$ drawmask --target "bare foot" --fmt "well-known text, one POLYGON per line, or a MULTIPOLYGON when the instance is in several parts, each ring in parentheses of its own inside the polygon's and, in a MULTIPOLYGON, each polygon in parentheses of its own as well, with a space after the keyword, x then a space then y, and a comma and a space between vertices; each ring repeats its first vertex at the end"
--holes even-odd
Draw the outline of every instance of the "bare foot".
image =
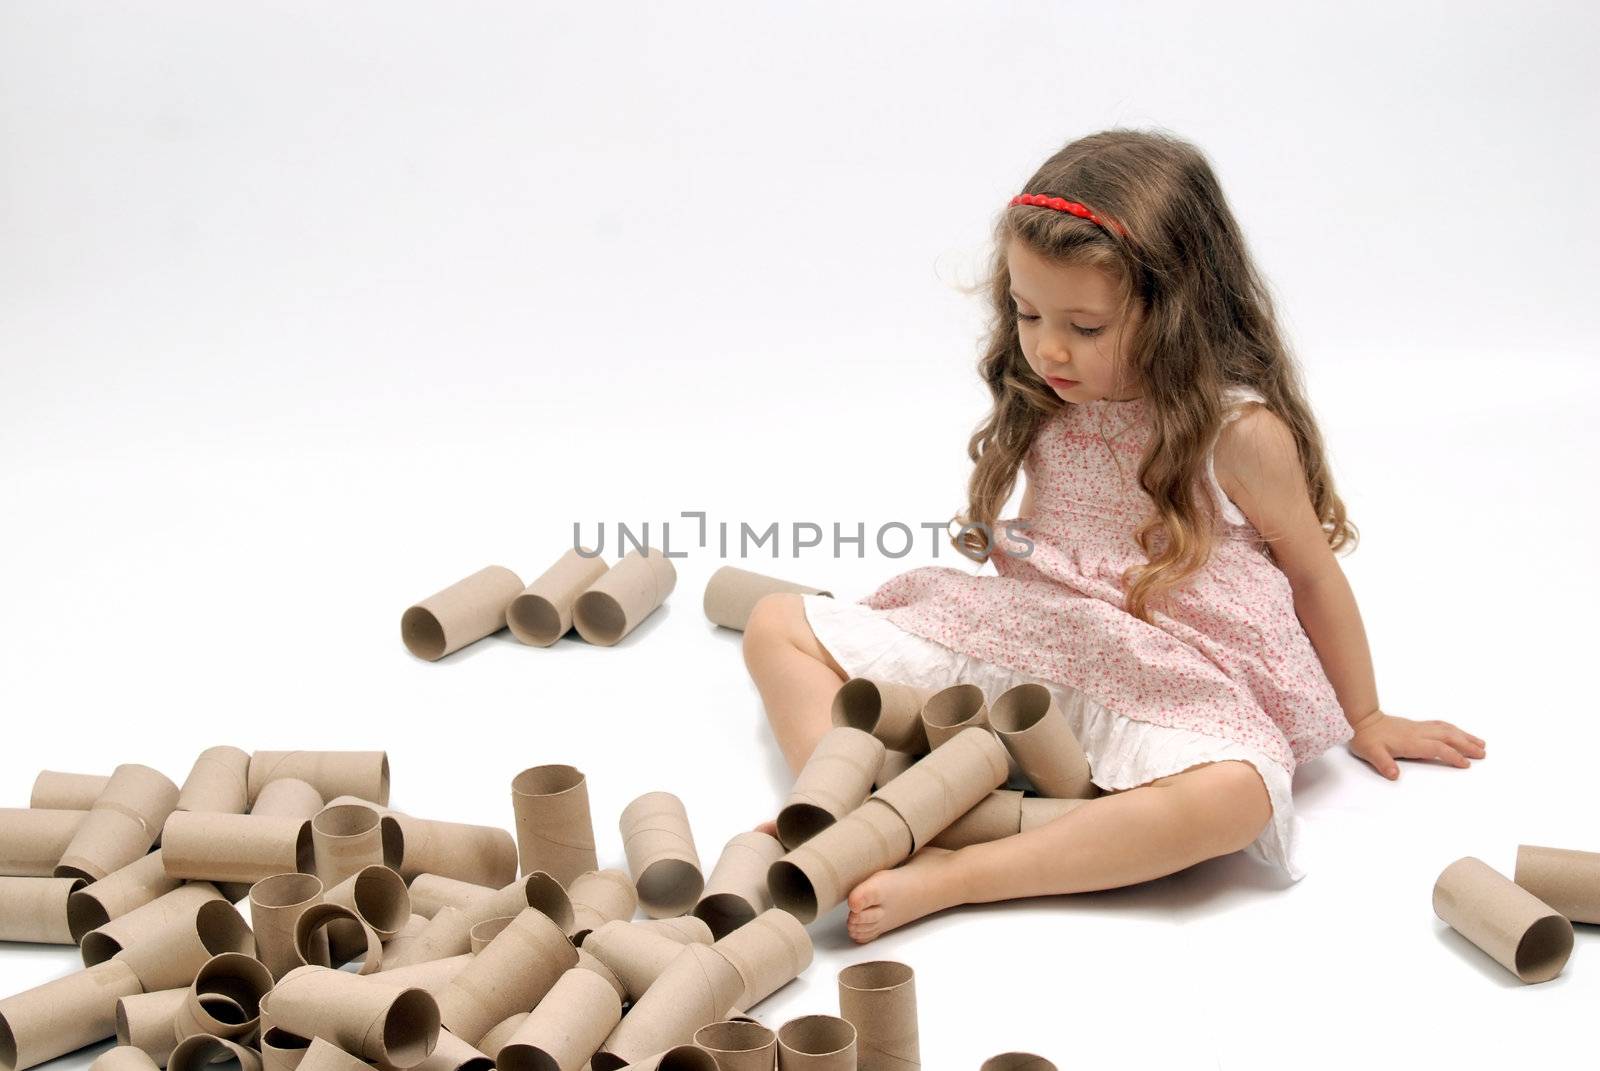
POLYGON ((767 820, 754 827, 754 831, 765 833, 772 837, 776 838, 777 834, 776 824, 774 820, 767 820))
POLYGON ((878 871, 857 885, 848 898, 847 932, 856 943, 865 943, 901 925, 958 903, 948 879, 947 860, 952 853, 946 849, 924 847, 906 863, 895 868, 878 871))

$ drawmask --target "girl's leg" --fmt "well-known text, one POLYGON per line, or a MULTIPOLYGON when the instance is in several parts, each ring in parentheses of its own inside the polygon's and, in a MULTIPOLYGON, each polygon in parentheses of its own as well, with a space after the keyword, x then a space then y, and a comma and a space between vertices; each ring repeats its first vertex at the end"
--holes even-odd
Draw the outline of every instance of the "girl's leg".
POLYGON ((792 772, 797 775, 822 737, 831 729, 831 706, 835 694, 848 675, 819 642, 809 626, 799 594, 783 593, 764 596, 755 606, 744 632, 743 653, 747 668, 761 695, 772 731, 792 772))
POLYGON ((1170 874, 1204 860, 1243 849, 1256 838, 1271 818, 1271 805, 1261 775, 1246 762, 1231 760, 1198 766, 1133 789, 1099 797, 1048 823, 1003 839, 950 851, 924 848, 903 866, 877 872, 857 886, 849 896, 848 932, 854 941, 863 942, 929 913, 961 904, 1116 888, 1170 874))

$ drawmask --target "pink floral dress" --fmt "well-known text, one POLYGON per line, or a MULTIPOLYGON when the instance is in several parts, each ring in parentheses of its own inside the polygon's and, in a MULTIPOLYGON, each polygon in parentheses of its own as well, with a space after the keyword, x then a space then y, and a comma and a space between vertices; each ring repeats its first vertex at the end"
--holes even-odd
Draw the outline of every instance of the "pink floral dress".
MULTIPOLYGON (((1291 857, 1294 827, 1289 783, 1295 768, 1352 735, 1341 706, 1294 609, 1292 588, 1253 526, 1221 490, 1208 456, 1207 485, 1222 515, 1209 563, 1152 611, 1153 625, 1128 614, 1119 577, 1125 568, 1146 561, 1133 532, 1153 507, 1136 474, 1150 431, 1145 399, 1066 404, 1039 428, 1022 467, 1034 489, 1033 517, 998 520, 1002 541, 1006 523, 1025 525, 1032 551, 992 557, 996 576, 933 565, 898 574, 855 604, 807 595, 805 606, 813 631, 851 676, 886 676, 935 688, 959 682, 979 683, 991 702, 1015 682, 1032 681, 1050 686, 1090 757, 1095 783, 1108 790, 1130 788, 1204 762, 1241 758, 1262 773, 1275 815, 1250 852, 1298 877, 1302 873, 1291 857)), ((1260 395, 1241 387, 1235 391, 1229 420, 1260 395)))

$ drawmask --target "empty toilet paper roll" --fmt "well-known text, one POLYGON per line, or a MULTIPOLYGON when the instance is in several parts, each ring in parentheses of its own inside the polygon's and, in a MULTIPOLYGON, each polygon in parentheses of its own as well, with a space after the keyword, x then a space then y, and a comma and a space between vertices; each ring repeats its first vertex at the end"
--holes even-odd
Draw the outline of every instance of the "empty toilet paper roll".
POLYGON ((757 1023, 738 1020, 725 1020, 701 1027, 693 1037, 694 1045, 713 1055, 717 1071, 773 1071, 776 1057, 776 1034, 768 1028, 757 1023))
POLYGON ((991 842, 1020 832, 1024 793, 1020 790, 1000 788, 990 793, 929 842, 930 846, 953 850, 973 844, 991 842))
POLYGON ((902 683, 857 677, 843 683, 834 696, 831 713, 834 726, 848 726, 870 733, 891 750, 917 755, 930 750, 920 715, 922 708, 932 694, 932 690, 902 683))
POLYGON ((224 901, 215 886, 205 882, 193 882, 179 887, 84 934, 80 941, 80 951, 86 966, 110 959, 123 949, 147 940, 160 933, 176 919, 194 920, 204 903, 224 901))
POLYGON ((261 788, 248 812, 254 815, 309 819, 316 815, 325 805, 322 795, 310 784, 297 778, 280 778, 266 783, 261 788))
POLYGON ((510 603, 524 590, 524 583, 513 571, 492 564, 409 607, 402 615, 401 634, 404 644, 413 655, 428 661, 435 661, 504 628, 510 603))
POLYGON ((474 955, 480 952, 502 931, 514 920, 515 916, 505 916, 482 921, 474 924, 469 932, 469 949, 474 955))
POLYGON ((903 818, 912 835, 912 851, 918 850, 957 820, 986 796, 1005 782, 1009 768, 1005 749, 988 730, 969 726, 911 768, 878 790, 872 798, 888 804, 903 818))
POLYGON ((912 854, 912 834, 904 819, 888 804, 874 796, 850 814, 775 862, 768 872, 769 890, 775 905, 795 916, 802 923, 809 923, 844 900, 855 885, 876 871, 897 865, 912 854))
POLYGON ((791 850, 850 812, 867 798, 883 767, 886 751, 883 742, 867 732, 847 726, 835 726, 821 738, 804 764, 776 821, 778 839, 786 850, 791 850))
POLYGON ((56 866, 88 816, 88 810, 0 808, 0 876, 31 877, 53 877, 56 866))
POLYGON ((979 1071, 1057 1071, 1056 1065, 1045 1058, 1029 1053, 1012 1052, 1000 1054, 985 1060, 979 1071))
POLYGON ((278 982, 270 997, 269 1011, 273 1026, 302 1037, 323 1039, 355 1057, 397 1068, 411 1068, 421 1063, 436 1047, 441 1026, 439 1006, 434 997, 420 988, 404 988, 381 978, 362 978, 343 971, 312 965, 297 968, 278 982))
POLYGON ((920 715, 930 748, 935 748, 967 727, 988 727, 988 705, 982 689, 972 683, 959 683, 932 693, 923 705, 920 715))
POLYGON ((190 880, 253 883, 282 872, 314 872, 314 855, 310 820, 248 814, 241 815, 174 811, 162 831, 162 858, 168 877, 190 880))
POLYGON ((581 771, 569 765, 549 764, 523 770, 512 780, 512 797, 521 872, 546 871, 567 887, 580 875, 598 869, 586 779, 581 771))
POLYGON ((118 1045, 106 1051, 94 1059, 90 1064, 91 1071, 156 1071, 158 1064, 143 1050, 127 1045, 118 1045))
POLYGON ((1571 922, 1600 923, 1600 853, 1523 844, 1518 846, 1514 875, 1515 883, 1563 915, 1571 922))
POLYGON ((874 789, 880 788, 912 767, 921 756, 893 750, 885 752, 884 762, 874 783, 874 789))
POLYGON ((339 804, 326 807, 310 820, 315 872, 329 890, 365 867, 384 864, 385 856, 380 815, 373 807, 359 804, 339 804))
POLYGON ((115 1007, 118 999, 141 992, 139 979, 126 964, 110 960, 0 1000, 0 1071, 20 1071, 113 1036, 115 1029, 115 1007))
POLYGON ((9 941, 69 945, 75 943, 69 923, 68 905, 71 894, 86 885, 82 878, 0 877, 0 941, 9 941))
POLYGON ((179 1041, 195 1035, 206 1035, 233 1041, 253 1037, 259 1025, 261 1000, 273 987, 274 979, 263 963, 252 957, 238 953, 223 953, 208 961, 197 974, 174 1018, 174 1036, 179 1041), (217 996, 224 997, 231 1003, 219 1005, 204 998, 217 996))
POLYGON ((696 943, 685 946, 612 1031, 591 1061, 594 1071, 613 1071, 677 1045, 688 1043, 698 1028, 724 1018, 741 988, 740 976, 731 964, 712 947, 696 943))
POLYGON ((680 944, 696 943, 712 944, 716 937, 704 921, 693 915, 684 915, 660 919, 638 920, 635 925, 664 935, 680 944))
POLYGON ((437 998, 442 997, 452 982, 476 959, 471 953, 464 953, 456 956, 410 964, 384 971, 378 980, 388 984, 425 990, 437 998))
POLYGON ((326 941, 328 952, 327 966, 338 968, 358 956, 363 960, 357 974, 363 976, 374 974, 381 969, 383 952, 381 940, 373 929, 351 908, 325 901, 304 908, 296 920, 294 935, 296 952, 302 965, 324 966, 314 960, 326 941), (339 927, 343 936, 337 940, 332 931, 339 927))
POLYGON ((677 1046, 626 1066, 622 1071, 720 1071, 715 1056, 692 1044, 677 1046))
POLYGON ((345 795, 387 806, 390 792, 390 774, 386 751, 254 751, 248 776, 251 797, 254 801, 269 783, 281 779, 296 779, 310 784, 326 801, 345 795))
POLYGON ((248 787, 249 753, 233 746, 215 746, 207 749, 200 754, 181 788, 176 806, 178 810, 242 814, 249 810, 248 787))
POLYGON ((631 877, 620 869, 609 868, 582 874, 571 882, 568 889, 575 917, 569 935, 581 943, 582 935, 608 921, 631 919, 637 910, 638 898, 631 877))
POLYGON ((301 956, 295 944, 295 928, 301 913, 324 900, 324 886, 317 876, 295 872, 271 876, 252 885, 248 900, 258 957, 276 980, 306 961, 325 965, 330 962, 325 930, 319 930, 305 957, 301 956))
POLYGON ((393 941, 417 936, 424 931, 431 922, 430 918, 412 912, 408 917, 405 922, 393 936, 385 940, 385 946, 392 945, 393 941))
POLYGON ((465 913, 454 907, 446 905, 440 908, 420 931, 413 936, 399 935, 385 946, 383 968, 386 973, 394 968, 471 953, 470 932, 474 924, 465 913))
POLYGON ((619 823, 628 864, 641 906, 653 919, 683 914, 694 906, 703 890, 704 881, 685 809, 680 799, 669 792, 653 791, 638 797, 624 808, 619 823))
POLYGON ((95 881, 135 861, 148 851, 162 832, 163 824, 177 803, 178 787, 156 770, 137 764, 122 764, 115 768, 107 784, 63 853, 52 875, 58 877, 81 877, 88 881, 95 881))
POLYGON ((229 951, 254 954, 254 940, 247 924, 232 903, 217 898, 201 903, 196 911, 171 918, 157 930, 142 935, 121 949, 113 958, 129 967, 138 978, 143 991, 188 987, 206 961, 219 953, 229 951))
MULTIPOLYGON (((516 843, 510 833, 498 827, 417 818, 400 812, 385 809, 381 812, 387 823, 392 823, 397 843, 397 860, 388 860, 408 882, 423 872, 500 889, 517 878, 518 871, 518 852, 516 843)), ((385 825, 386 854, 391 833, 385 825)))
POLYGON ((307 1053, 311 1040, 275 1027, 262 1030, 260 1041, 260 1053, 264 1071, 296 1071, 307 1053))
POLYGON ((207 1034, 198 1034, 186 1038, 175 1047, 169 1059, 167 1071, 205 1071, 212 1063, 225 1062, 236 1062, 240 1071, 262 1071, 261 1055, 255 1050, 236 1041, 207 1034))
POLYGON ((563 972, 577 964, 577 951, 560 928, 539 910, 526 908, 454 978, 439 1002, 443 1025, 475 1047, 489 1029, 514 1013, 535 1007, 563 972))
POLYGON ((1575 942, 1571 922, 1550 906, 1476 858, 1468 856, 1448 865, 1436 881, 1432 899, 1435 914, 1525 983, 1545 982, 1561 973, 1575 942))
POLYGON ((573 624, 574 605, 579 597, 606 573, 608 567, 595 551, 569 549, 549 568, 512 600, 507 612, 507 623, 514 636, 522 643, 535 646, 550 646, 567 633, 573 624))
POLYGON ((476 914, 475 922, 487 917, 477 907, 497 892, 494 888, 443 876, 424 873, 417 876, 409 885, 412 910, 431 919, 442 907, 453 907, 470 916, 476 914))
POLYGON ((495 1055, 495 1066, 502 1071, 580 1071, 621 1020, 622 1006, 617 994, 605 980, 590 971, 575 967, 563 973, 554 985, 495 1055))
POLYGON ((990 723, 1023 774, 1041 795, 1057 798, 1085 798, 1094 794, 1087 757, 1049 689, 1038 683, 1024 683, 1008 689, 995 702, 989 716, 990 723))
MULTIPOLYGON (((178 1040, 175 1023, 178 1014, 189 998, 189 989, 175 988, 120 997, 115 1006, 115 1034, 119 1044, 137 1047, 148 1053, 158 1065, 165 1066, 178 1040)), ((232 1015, 242 1021, 246 1014, 232 999, 218 994, 205 994, 202 999, 211 1015, 222 1018, 232 1015)))
MULTIPOLYGON (((411 918, 411 902, 408 889, 398 873, 383 865, 369 865, 325 892, 324 900, 341 905, 355 913, 385 942, 397 936, 411 918)), ((351 927, 336 927, 330 930, 330 938, 338 945, 347 938, 352 942, 359 942, 359 937, 351 927)), ((351 950, 350 957, 359 953, 351 950)))
POLYGON ((616 993, 620 1001, 626 1001, 628 997, 625 987, 612 971, 600 960, 582 948, 578 948, 578 962, 575 969, 589 970, 604 980, 616 993))
POLYGON ((736 835, 727 842, 694 909, 694 916, 704 921, 712 938, 719 938, 748 922, 772 905, 765 878, 770 865, 784 854, 784 846, 775 838, 760 831, 748 831, 736 835))
POLYGON ((781 593, 806 594, 831 597, 832 592, 772 577, 731 566, 723 566, 715 571, 707 583, 703 598, 703 609, 708 619, 719 626, 737 631, 743 631, 757 602, 766 594, 781 593))
POLYGON ((45 770, 37 775, 31 791, 29 808, 88 811, 109 782, 109 776, 45 770))
POLYGON ((410 885, 413 910, 430 917, 445 905, 452 906, 463 912, 474 925, 496 917, 514 916, 526 907, 538 908, 566 931, 573 921, 573 909, 569 896, 554 877, 541 871, 535 871, 499 889, 492 889, 431 874, 419 875, 410 885))
POLYGON ((350 1054, 335 1044, 323 1038, 318 1037, 309 1039, 308 1046, 297 1067, 297 1071, 371 1071, 371 1064, 350 1054))
POLYGON ((487 1052, 496 1053, 508 1043, 515 1032, 529 1016, 532 1012, 521 1012, 508 1017, 489 1031, 480 1042, 480 1047, 487 1052))
POLYGON ((162 854, 158 849, 72 894, 68 902, 68 921, 74 941, 81 941, 85 934, 178 888, 181 882, 166 875, 162 854))
POLYGON ((812 961, 814 952, 811 940, 803 924, 789 911, 773 908, 763 912, 750 922, 717 941, 713 946, 735 969, 741 978, 741 991, 735 1001, 737 1007, 747 1009, 757 1004, 800 975, 812 961))
POLYGON ((858 1067, 856 1030, 853 1025, 843 1018, 829 1015, 816 1014, 798 1017, 785 1022, 778 1031, 778 1071, 854 1071, 858 1067))
POLYGON ((670 963, 674 961, 685 945, 660 932, 650 930, 637 923, 615 920, 603 924, 588 934, 583 941, 583 950, 588 951, 608 969, 622 985, 627 1000, 636 1001, 644 994, 670 963))
POLYGON ((1091 800, 1084 798, 1060 799, 1044 797, 1031 797, 1025 796, 1022 801, 1021 810, 1020 831, 1025 831, 1054 820, 1077 809, 1091 800))
POLYGON ((660 549, 647 548, 628 553, 612 566, 575 600, 573 607, 573 623, 581 637, 589 643, 601 646, 612 646, 629 634, 664 603, 675 587, 676 571, 671 561, 660 549))
POLYGON ((860 1071, 910 1071, 921 1066, 914 972, 908 965, 896 961, 878 960, 853 964, 841 970, 838 977, 840 1015, 855 1028, 857 1040, 857 1061, 860 1071))
POLYGON ((418 1071, 493 1071, 494 1063, 489 1056, 468 1044, 446 1029, 441 1029, 438 1042, 433 1053, 418 1067, 418 1071))

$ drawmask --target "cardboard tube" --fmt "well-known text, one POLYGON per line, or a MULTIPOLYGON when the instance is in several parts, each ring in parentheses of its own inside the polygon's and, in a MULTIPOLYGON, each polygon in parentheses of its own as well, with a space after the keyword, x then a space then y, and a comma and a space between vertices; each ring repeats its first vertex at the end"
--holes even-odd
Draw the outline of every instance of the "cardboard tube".
POLYGON ((324 807, 324 800, 320 793, 308 783, 297 778, 283 778, 266 783, 261 789, 249 811, 254 815, 310 819, 324 807))
POLYGON ((524 589, 523 582, 513 571, 492 564, 409 607, 402 616, 401 635, 406 648, 416 657, 432 662, 494 633, 506 626, 507 613, 512 602, 524 589))
POLYGON ((107 961, 0 1000, 0 1071, 21 1071, 112 1036, 115 1030, 115 1007, 117 999, 141 992, 139 980, 125 963, 107 961))
POLYGON ((0 941, 10 941, 70 945, 75 943, 69 923, 68 903, 70 895, 85 885, 82 878, 0 877, 0 941))
POLYGON ((47 809, 88 811, 103 792, 110 780, 109 776, 44 770, 37 775, 31 791, 29 807, 35 809, 47 809))
POLYGON ((474 925, 493 918, 513 916, 528 906, 537 908, 566 930, 573 922, 573 909, 567 893, 553 876, 538 870, 499 889, 492 889, 435 875, 420 875, 411 883, 412 907, 420 913, 430 916, 446 905, 455 907, 466 915, 474 925))
POLYGON ((452 983, 476 958, 470 953, 463 953, 457 956, 411 964, 382 972, 383 976, 378 980, 390 985, 422 989, 433 995, 437 999, 442 997, 452 983))
POLYGON ((1090 800, 1085 798, 1063 799, 1024 796, 1021 802, 1020 831, 1025 831, 1054 820, 1077 809, 1090 800))
POLYGON ((930 846, 953 850, 973 844, 991 842, 1020 832, 1024 794, 1021 790, 999 788, 990 793, 929 842, 930 846))
POLYGON ((1024 683, 1007 690, 996 701, 990 715, 990 723, 1023 774, 1041 795, 1056 798, 1086 798, 1094 794, 1087 757, 1049 689, 1038 683, 1024 683))
POLYGON ((1572 922, 1585 923, 1600 923, 1600 853, 1523 844, 1518 847, 1514 875, 1515 883, 1553 908, 1572 922))
POLYGON ((570 883, 568 889, 574 915, 573 927, 568 931, 573 938, 581 943, 582 936, 608 921, 632 919, 638 905, 637 894, 629 875, 620 870, 608 868, 583 874, 570 883))
POLYGON ((867 798, 883 766, 886 750, 882 742, 867 732, 847 726, 835 726, 821 738, 798 775, 786 803, 777 816, 778 839, 784 849, 791 850, 853 810, 867 798))
POLYGON ((693 1036, 693 1044, 715 1056, 715 1065, 718 1071, 773 1071, 776 1055, 776 1034, 768 1028, 757 1023, 738 1020, 726 1020, 702 1026, 693 1036))
POLYGON ((855 1028, 857 1040, 857 1060, 860 1071, 913 1071, 921 1067, 914 971, 904 963, 886 960, 858 962, 842 969, 838 976, 840 1015, 855 1028))
POLYGON ((74 892, 68 900, 68 922, 74 941, 81 941, 84 935, 135 909, 151 902, 179 887, 180 881, 167 876, 161 852, 157 849, 100 880, 74 892))
POLYGON ((849 726, 869 733, 881 741, 888 749, 916 755, 928 752, 929 746, 920 715, 923 706, 932 694, 932 690, 903 683, 856 677, 842 684, 833 698, 832 719, 834 726, 849 726))
POLYGON ((199 903, 197 910, 170 918, 158 929, 143 934, 128 942, 113 958, 126 964, 138 978, 144 991, 187 987, 210 958, 222 952, 255 953, 252 931, 232 904, 220 898, 199 903))
POLYGON ((583 948, 578 948, 578 963, 575 969, 582 969, 591 971, 604 980, 617 994, 619 1001, 625 1002, 628 998, 626 990, 622 983, 610 969, 601 961, 583 948))
POLYGON ((463 1041, 447 1030, 441 1028, 437 1046, 424 1062, 418 1065, 418 1071, 492 1071, 494 1064, 489 1056, 463 1041))
MULTIPOLYGON (((497 891, 493 888, 438 875, 422 874, 413 879, 409 886, 412 909, 419 914, 431 918, 444 907, 448 906, 469 914, 485 900, 497 891)), ((473 921, 483 921, 481 916, 473 921)))
POLYGON ((1545 982, 1560 974, 1572 949, 1574 938, 1571 922, 1549 905, 1470 855, 1447 866, 1435 883, 1432 900, 1435 914, 1525 983, 1545 982))
POLYGON ((997 1055, 985 1060, 979 1071, 1057 1071, 1056 1065, 1045 1058, 1029 1053, 1012 1052, 997 1055))
POLYGON ((383 970, 387 972, 396 968, 471 953, 470 934, 473 923, 465 913, 454 907, 447 905, 440 907, 424 928, 413 937, 398 936, 386 945, 383 958, 383 970))
POLYGON ((556 924, 536 909, 526 907, 452 982, 439 1002, 443 1025, 474 1046, 488 1030, 514 1012, 531 1009, 547 994, 561 973, 576 965, 577 951, 556 924))
POLYGON ((470 951, 475 955, 480 952, 502 931, 514 920, 516 916, 504 916, 479 922, 473 925, 469 933, 469 941, 470 951))
POLYGON ((162 853, 167 876, 178 879, 252 883, 280 873, 295 872, 314 872, 311 823, 302 819, 262 816, 175 811, 164 826, 162 853))
POLYGON ((357 974, 362 976, 374 974, 382 968, 383 944, 374 930, 352 909, 325 901, 305 908, 295 922, 295 949, 300 959, 300 966, 325 964, 313 963, 313 958, 320 950, 317 934, 325 932, 329 953, 327 966, 338 967, 358 956, 362 956, 362 964, 357 974), (341 927, 346 933, 360 935, 353 940, 336 940, 331 932, 334 927, 341 927))
POLYGON ((897 865, 912 854, 912 835, 904 819, 887 803, 873 796, 839 822, 826 829, 773 864, 768 873, 769 888, 775 906, 795 916, 802 923, 809 923, 841 902, 858 883, 879 870, 897 865))
POLYGON ((204 903, 223 901, 220 892, 210 883, 198 882, 181 886, 144 905, 84 934, 80 941, 80 951, 86 967, 111 958, 125 948, 149 939, 160 933, 173 922, 180 919, 193 920, 204 903))
POLYGON ((205 1034, 197 1034, 186 1038, 177 1044, 168 1061, 167 1071, 204 1071, 214 1062, 237 1061, 240 1071, 262 1071, 262 1061, 258 1052, 233 1040, 205 1034))
POLYGON ((712 946, 735 968, 741 979, 741 990, 734 1002, 741 1008, 750 1008, 799 976, 812 961, 814 952, 812 943, 804 926, 795 916, 784 910, 774 908, 762 912, 756 919, 723 937, 712 946))
POLYGON ((911 768, 878 790, 873 798, 889 804, 905 821, 912 834, 914 853, 1005 782, 1009 768, 1005 749, 988 730, 969 726, 911 768))
POLYGON ((596 552, 580 553, 579 548, 570 548, 548 569, 512 600, 506 615, 509 629, 521 643, 542 647, 550 646, 568 632, 573 623, 573 607, 578 597, 604 575, 608 567, 596 552))
POLYGON ((594 1071, 612 1071, 689 1041, 700 1027, 722 1019, 741 989, 740 975, 716 949, 697 943, 685 946, 612 1031, 591 1061, 594 1071))
POLYGON ((31 877, 53 877, 56 866, 88 816, 88 810, 0 808, 0 876, 31 877))
POLYGON ((372 1071, 372 1064, 356 1057, 345 1051, 337 1045, 321 1037, 315 1037, 310 1039, 307 1049, 300 1061, 297 1071, 372 1071))
POLYGON ((264 1071, 296 1071, 307 1053, 311 1040, 278 1028, 263 1029, 260 1041, 260 1052, 264 1071))
POLYGON ((161 834, 163 825, 176 803, 179 789, 157 770, 137 764, 122 764, 115 768, 107 784, 63 853, 52 875, 58 877, 82 877, 87 881, 95 881, 133 862, 146 853, 161 834))
POLYGON ((967 727, 989 727, 988 708, 983 690, 972 683, 958 683, 935 692, 928 697, 921 710, 920 716, 930 748, 935 748, 967 727))
POLYGON ((590 971, 575 967, 564 972, 506 1044, 496 1052, 495 1065, 501 1071, 583 1071, 587 1062, 622 1019, 622 1006, 617 994, 605 980, 590 971))
POLYGON ((324 886, 316 876, 297 872, 275 875, 253 884, 249 896, 249 907, 258 956, 274 979, 280 979, 291 970, 307 961, 324 965, 330 962, 325 930, 318 930, 303 958, 295 943, 296 922, 304 911, 324 900, 324 886))
POLYGON ((581 771, 569 765, 549 764, 523 770, 512 780, 512 796, 521 872, 546 871, 567 887, 579 876, 598 868, 586 780, 581 771))
POLYGON ((635 920, 634 925, 663 935, 679 944, 700 943, 711 945, 715 939, 709 927, 704 921, 693 915, 684 915, 658 919, 635 920))
POLYGON ((385 860, 383 840, 379 813, 370 806, 355 804, 327 806, 310 821, 315 873, 330 890, 365 867, 383 865, 385 860))
POLYGON ((266 785, 276 780, 288 778, 304 781, 326 800, 349 794, 387 807, 389 799, 390 777, 386 751, 255 751, 252 755, 249 773, 249 790, 252 801, 257 799, 266 785))
POLYGON ((629 869, 633 877, 641 908, 653 919, 684 914, 696 904, 705 885, 685 809, 680 799, 669 792, 653 791, 638 797, 624 808, 619 822, 629 869))
POLYGON ((242 814, 249 810, 247 785, 250 754, 232 746, 216 746, 205 750, 200 754, 181 788, 176 806, 178 810, 242 814))
POLYGON ((772 577, 731 566, 723 566, 715 571, 707 583, 703 598, 703 608, 707 618, 715 624, 736 631, 743 631, 756 604, 763 596, 773 593, 807 594, 831 597, 832 592, 772 577))
POLYGON ((857 1067, 857 1041, 855 1027, 843 1018, 829 1015, 807 1015, 789 1020, 778 1030, 778 1071, 854 1071, 857 1067))
POLYGON ((429 873, 500 889, 518 876, 518 852, 516 843, 509 832, 498 827, 420 819, 399 812, 387 811, 384 815, 395 823, 400 841, 398 872, 408 881, 423 873, 429 873))
MULTIPOLYGON (((177 1042, 176 1019, 189 997, 190 989, 175 988, 121 997, 115 1005, 115 1031, 118 1044, 137 1047, 148 1054, 159 1065, 165 1066, 177 1042)), ((204 994, 199 998, 209 1014, 226 1021, 231 1017, 242 1022, 246 1016, 244 1010, 229 997, 219 994, 204 994)))
MULTIPOLYGON (((406 885, 397 872, 383 865, 370 865, 351 875, 325 893, 324 900, 347 908, 363 920, 376 934, 381 941, 387 941, 395 937, 411 918, 411 900, 406 885)), ((340 927, 345 933, 330 932, 336 945, 344 943, 356 945, 356 949, 349 952, 347 959, 359 954, 358 947, 364 943, 351 927, 340 927)))
POLYGON ((909 769, 916 763, 920 756, 900 751, 886 751, 883 764, 873 786, 875 790, 882 787, 909 769))
POLYGON ((509 1041, 516 1031, 531 1014, 531 1012, 520 1012, 508 1017, 490 1030, 479 1043, 484 1051, 496 1053, 509 1041))
POLYGON ((676 585, 676 570, 669 558, 658 548, 631 551, 613 565, 576 599, 573 605, 573 622, 581 637, 592 645, 607 646, 615 645, 665 602, 676 585))
POLYGON ((622 985, 627 1000, 637 1001, 686 946, 659 932, 649 930, 637 923, 613 920, 596 928, 585 937, 582 947, 604 965, 622 985))
POLYGON ((174 1036, 179 1041, 197 1035, 206 1035, 229 1040, 240 1040, 253 1036, 259 1027, 261 999, 273 988, 274 977, 261 962, 250 956, 238 953, 222 953, 206 963, 198 973, 174 1019, 174 1036), (224 996, 229 1003, 220 1005, 206 1000, 208 996, 224 996))
MULTIPOLYGON (((321 1038, 356 1057, 398 1068, 410 1068, 422 1063, 436 1048, 441 1026, 438 1002, 428 992, 417 988, 403 988, 383 980, 358 977, 347 972, 311 965, 295 969, 278 982, 270 997, 270 1015, 274 1026, 305 1038, 321 1038)), ((302 1067, 313 1057, 309 1048, 302 1067)))
POLYGON ((90 1063, 90 1071, 157 1071, 159 1065, 143 1050, 131 1046, 120 1045, 107 1050, 90 1063))
POLYGON ((691 1044, 677 1046, 648 1058, 628 1065, 622 1071, 718 1071, 718 1064, 715 1057, 696 1046, 691 1044))
POLYGON ((406 921, 393 936, 385 940, 386 946, 399 939, 416 937, 427 928, 431 921, 429 918, 412 912, 408 917, 406 921))

